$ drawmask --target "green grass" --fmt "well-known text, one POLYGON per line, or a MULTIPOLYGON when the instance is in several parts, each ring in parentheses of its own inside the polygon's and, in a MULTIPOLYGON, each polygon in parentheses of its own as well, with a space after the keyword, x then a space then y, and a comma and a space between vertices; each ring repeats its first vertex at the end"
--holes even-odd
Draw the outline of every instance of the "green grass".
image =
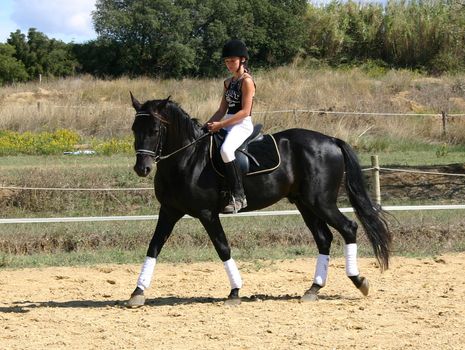
MULTIPOLYGON (((117 169, 127 172, 134 184, 146 184, 151 182, 145 179, 137 177, 133 172, 132 168, 135 162, 135 156, 123 154, 115 154, 110 156, 94 155, 79 155, 75 156, 69 155, 34 156, 24 155, 0 157, 0 174, 4 181, 12 177, 28 168, 38 169, 45 168, 49 169, 53 168, 57 168, 61 171, 65 168, 73 170, 86 169, 90 172, 94 169, 100 174, 117 169)), ((375 154, 379 156, 380 165, 407 165, 411 166, 420 165, 436 165, 457 163, 461 163, 465 162, 465 145, 446 146, 446 153, 440 151, 444 148, 443 144, 433 145, 423 143, 421 147, 407 147, 403 145, 391 146, 389 150, 377 150, 368 152, 364 151, 358 151, 358 155, 361 162, 362 166, 370 166, 370 157, 375 154)))
POLYGON ((111 166, 120 167, 124 167, 129 165, 135 161, 135 156, 129 155, 123 155, 117 154, 112 156, 90 155, 54 155, 42 156, 24 155, 6 156, 0 157, 0 165, 3 167, 17 168, 28 167, 44 167, 48 166, 61 167, 71 166, 88 167, 107 167, 111 166))
POLYGON ((441 156, 437 154, 441 150, 440 146, 432 146, 424 150, 384 151, 380 151, 369 153, 359 153, 360 162, 363 166, 367 167, 371 166, 371 155, 378 155, 379 162, 381 167, 386 167, 391 165, 404 166, 409 166, 440 165, 456 164, 465 163, 465 149, 460 146, 451 147, 447 154, 441 156))

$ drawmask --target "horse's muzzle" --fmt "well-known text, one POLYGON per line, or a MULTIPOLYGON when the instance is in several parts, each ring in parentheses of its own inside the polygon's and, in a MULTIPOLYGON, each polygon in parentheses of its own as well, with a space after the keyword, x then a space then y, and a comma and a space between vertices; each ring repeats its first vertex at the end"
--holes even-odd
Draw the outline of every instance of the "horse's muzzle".
POLYGON ((135 166, 133 168, 137 175, 141 177, 145 177, 149 175, 152 169, 152 159, 151 157, 143 156, 138 156, 137 159, 135 166))

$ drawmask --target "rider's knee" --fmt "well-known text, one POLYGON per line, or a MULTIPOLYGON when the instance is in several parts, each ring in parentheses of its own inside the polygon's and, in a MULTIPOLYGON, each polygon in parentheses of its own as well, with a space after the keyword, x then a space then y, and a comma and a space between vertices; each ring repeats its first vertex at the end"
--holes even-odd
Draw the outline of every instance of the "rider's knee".
POLYGON ((227 149, 229 148, 223 146, 220 151, 221 157, 224 163, 228 163, 234 160, 235 160, 235 150, 227 149))

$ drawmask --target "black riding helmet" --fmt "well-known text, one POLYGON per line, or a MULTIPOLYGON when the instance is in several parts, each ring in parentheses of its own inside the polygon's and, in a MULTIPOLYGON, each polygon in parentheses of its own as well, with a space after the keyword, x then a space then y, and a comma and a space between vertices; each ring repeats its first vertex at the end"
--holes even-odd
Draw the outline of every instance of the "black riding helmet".
POLYGON ((245 57, 248 61, 249 57, 248 50, 246 46, 243 41, 236 39, 235 39, 228 41, 223 47, 222 54, 222 58, 233 57, 245 57))

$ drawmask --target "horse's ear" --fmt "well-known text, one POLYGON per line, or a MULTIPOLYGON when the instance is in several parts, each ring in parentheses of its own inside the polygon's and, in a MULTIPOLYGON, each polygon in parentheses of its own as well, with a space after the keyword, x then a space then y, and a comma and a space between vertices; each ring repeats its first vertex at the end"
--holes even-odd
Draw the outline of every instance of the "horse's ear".
POLYGON ((157 109, 160 110, 161 110, 166 107, 167 103, 170 101, 171 95, 169 96, 164 100, 163 100, 157 105, 157 109))
POLYGON ((139 111, 140 110, 142 105, 141 104, 133 95, 131 91, 130 90, 131 101, 132 99, 132 104, 136 111, 139 111))

